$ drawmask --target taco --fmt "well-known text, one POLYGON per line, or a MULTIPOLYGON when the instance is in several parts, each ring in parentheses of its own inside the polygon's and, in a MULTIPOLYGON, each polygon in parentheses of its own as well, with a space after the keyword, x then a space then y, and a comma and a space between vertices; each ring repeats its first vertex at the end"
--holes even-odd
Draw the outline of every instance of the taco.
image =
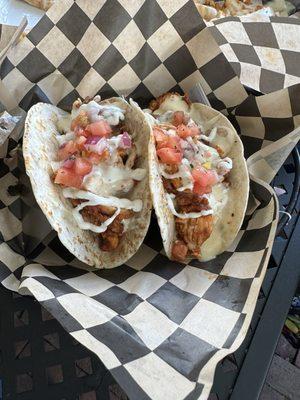
POLYGON ((206 261, 225 251, 233 241, 241 226, 246 208, 249 189, 249 181, 246 164, 243 154, 243 145, 236 131, 224 115, 209 107, 199 103, 191 104, 188 99, 177 94, 168 93, 150 103, 149 110, 145 110, 152 125, 152 131, 149 148, 149 174, 153 205, 157 216, 165 251, 169 258, 184 262, 192 258, 206 261))
POLYGON ((122 264, 135 253, 141 244, 149 226, 151 210, 151 198, 148 180, 148 144, 151 131, 142 111, 133 101, 127 102, 121 98, 113 98, 101 102, 98 95, 92 100, 88 99, 84 102, 78 100, 74 102, 71 114, 67 113, 52 105, 39 103, 29 110, 25 124, 23 147, 26 171, 30 179, 36 200, 52 226, 57 232, 60 240, 68 250, 85 263, 96 268, 111 268, 122 264))
POLYGON ((216 19, 232 16, 241 16, 254 13, 267 12, 269 16, 275 15, 270 7, 266 7, 261 4, 258 4, 258 2, 249 0, 226 0, 222 1, 206 0, 194 0, 197 9, 201 16, 204 20, 209 21, 216 19))

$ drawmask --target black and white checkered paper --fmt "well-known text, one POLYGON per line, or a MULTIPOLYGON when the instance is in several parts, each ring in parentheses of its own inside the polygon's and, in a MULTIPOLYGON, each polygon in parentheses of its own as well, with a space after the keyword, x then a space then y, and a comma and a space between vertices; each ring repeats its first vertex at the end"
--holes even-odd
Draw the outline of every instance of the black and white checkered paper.
POLYGON ((260 174, 262 162, 270 170, 265 180, 269 181, 284 160, 278 156, 278 143, 291 147, 299 137, 296 128, 299 124, 300 112, 296 92, 286 89, 257 98, 248 95, 195 9, 192 1, 142 0, 78 1, 64 0, 56 3, 39 23, 9 54, 2 64, 0 71, 3 87, 10 89, 4 94, 0 87, 0 99, 11 113, 25 112, 37 101, 47 101, 67 109, 76 97, 100 93, 103 97, 125 94, 145 103, 151 98, 171 89, 187 91, 200 81, 215 108, 229 114, 241 134, 252 168, 251 191, 248 209, 241 231, 229 249, 212 261, 204 263, 193 261, 188 265, 169 261, 164 253, 155 216, 140 250, 125 264, 115 269, 92 272, 80 269, 83 265, 63 247, 36 204, 22 162, 22 153, 18 143, 21 123, 15 129, 3 147, 0 162, 0 280, 5 287, 23 294, 33 295, 64 327, 77 340, 98 355, 131 400, 156 399, 186 400, 207 399, 212 383, 216 363, 240 346, 248 328, 271 251, 277 223, 278 208, 276 196, 260 174), (281 112, 271 106, 275 98, 281 105, 281 112), (16 109, 7 106, 7 96, 16 109))
POLYGON ((262 93, 269 93, 298 84, 298 90, 300 90, 300 45, 299 41, 300 29, 300 19, 287 17, 270 17, 266 15, 254 13, 245 16, 224 18, 214 21, 209 28, 218 44, 243 84, 262 93))

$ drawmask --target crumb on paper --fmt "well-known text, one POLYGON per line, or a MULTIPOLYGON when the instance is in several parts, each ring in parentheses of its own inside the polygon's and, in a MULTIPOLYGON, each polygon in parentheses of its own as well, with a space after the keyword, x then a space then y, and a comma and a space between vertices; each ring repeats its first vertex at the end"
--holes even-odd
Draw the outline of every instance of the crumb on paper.
POLYGON ((259 11, 265 7, 261 4, 251 0, 226 0, 218 2, 213 0, 194 0, 196 6, 200 14, 206 21, 210 21, 217 18, 221 18, 231 16, 239 16, 248 14, 259 11))
POLYGON ((1 114, 0 119, 0 145, 3 145, 14 129, 16 125, 19 121, 21 117, 15 116, 10 115, 8 112, 5 111, 1 114))

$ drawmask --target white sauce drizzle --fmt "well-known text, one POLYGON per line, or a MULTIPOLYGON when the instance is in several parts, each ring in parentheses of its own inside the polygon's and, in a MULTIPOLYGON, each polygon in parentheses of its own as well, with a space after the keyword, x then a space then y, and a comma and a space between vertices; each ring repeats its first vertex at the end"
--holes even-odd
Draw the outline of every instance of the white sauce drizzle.
POLYGON ((120 212, 120 208, 117 208, 116 212, 99 226, 90 223, 85 221, 80 213, 80 212, 84 207, 94 205, 89 201, 79 205, 75 208, 72 211, 73 216, 80 228, 84 230, 88 230, 92 231, 96 233, 102 233, 106 231, 108 227, 115 219, 119 214, 120 212))
POLYGON ((99 165, 94 165, 92 170, 89 174, 84 177, 83 183, 83 187, 87 190, 96 194, 100 193, 106 196, 115 195, 120 192, 126 193, 130 191, 134 185, 134 181, 140 181, 144 179, 146 175, 146 169, 138 168, 134 170, 127 168, 115 166, 99 165))
POLYGON ((79 108, 72 109, 71 115, 73 120, 80 112, 87 112, 90 122, 96 122, 104 118, 110 125, 115 126, 119 124, 125 117, 124 115, 125 111, 118 107, 113 105, 102 105, 93 100, 86 104, 82 104, 79 108))
POLYGON ((59 145, 61 145, 68 141, 73 140, 75 139, 75 135, 74 132, 67 132, 66 134, 56 135, 56 139, 57 139, 59 145))
POLYGON ((173 215, 177 216, 179 218, 183 219, 187 219, 198 218, 202 216, 205 216, 213 214, 213 210, 212 209, 208 210, 202 210, 201 212, 195 213, 196 212, 188 213, 178 213, 175 209, 173 202, 173 200, 175 197, 175 195, 167 193, 166 192, 166 196, 169 208, 173 215))
POLYGON ((135 200, 121 199, 114 197, 104 197, 96 195, 92 193, 81 190, 77 190, 72 188, 66 188, 62 191, 65 198, 88 200, 80 204, 71 211, 79 227, 84 230, 90 230, 96 233, 102 233, 106 231, 108 226, 113 222, 115 218, 119 215, 121 208, 130 209, 136 212, 141 211, 143 204, 141 200, 135 200), (99 226, 90 223, 85 221, 80 213, 83 208, 87 206, 95 206, 100 205, 113 207, 117 208, 116 212, 108 219, 99 226))
POLYGON ((225 158, 220 160, 217 164, 217 170, 218 174, 223 176, 224 175, 226 174, 232 169, 233 165, 232 160, 228 157, 225 158))
POLYGON ((191 182, 186 185, 178 188, 177 187, 177 191, 181 192, 188 189, 191 190, 193 189, 193 183, 191 182))

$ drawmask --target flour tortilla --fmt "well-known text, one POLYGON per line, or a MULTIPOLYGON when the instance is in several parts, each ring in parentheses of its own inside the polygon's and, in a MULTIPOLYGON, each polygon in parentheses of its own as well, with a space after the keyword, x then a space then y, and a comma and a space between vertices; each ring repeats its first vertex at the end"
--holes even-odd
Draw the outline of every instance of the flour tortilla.
MULTIPOLYGON (((231 133, 226 144, 227 150, 225 155, 229 157, 233 160, 233 168, 230 173, 229 178, 231 184, 229 189, 228 200, 219 217, 214 223, 212 234, 201 246, 201 252, 200 261, 207 261, 215 257, 229 248, 236 236, 242 224, 247 205, 249 190, 249 180, 242 142, 233 126, 224 115, 209 107, 199 103, 195 103, 190 106, 188 112, 193 120, 200 126, 209 126, 217 119, 213 126, 223 126, 229 128, 231 133)), ((150 139, 149 152, 149 172, 150 188, 152 195, 153 204, 157 217, 166 254, 170 259, 174 239, 176 239, 175 234, 175 218, 168 207, 166 194, 159 171, 159 163, 156 153, 154 136, 152 132, 150 139)))
POLYGON ((24 1, 33 6, 41 9, 45 11, 46 11, 53 5, 55 0, 24 0, 24 1))
POLYGON ((23 152, 25 161, 26 171, 30 179, 34 195, 39 205, 53 228, 58 234, 60 240, 66 248, 80 260, 88 265, 99 269, 116 267, 127 261, 139 248, 146 234, 150 222, 151 208, 151 198, 148 181, 148 162, 147 155, 149 136, 151 130, 145 119, 143 112, 133 102, 129 103, 120 98, 113 98, 100 104, 113 104, 125 110, 125 124, 130 134, 135 135, 134 141, 141 155, 138 159, 136 168, 146 168, 147 176, 140 182, 136 184, 129 197, 131 200, 140 199, 144 202, 141 212, 135 213, 130 224, 129 230, 125 232, 118 247, 114 251, 104 252, 99 247, 96 234, 90 231, 79 228, 72 214, 72 206, 69 200, 63 196, 61 187, 53 182, 51 178, 54 172, 50 163, 57 160, 57 151, 59 146, 56 136, 60 134, 58 127, 69 114, 52 105, 39 103, 34 106, 29 110, 25 124, 25 129, 23 143, 23 152))

